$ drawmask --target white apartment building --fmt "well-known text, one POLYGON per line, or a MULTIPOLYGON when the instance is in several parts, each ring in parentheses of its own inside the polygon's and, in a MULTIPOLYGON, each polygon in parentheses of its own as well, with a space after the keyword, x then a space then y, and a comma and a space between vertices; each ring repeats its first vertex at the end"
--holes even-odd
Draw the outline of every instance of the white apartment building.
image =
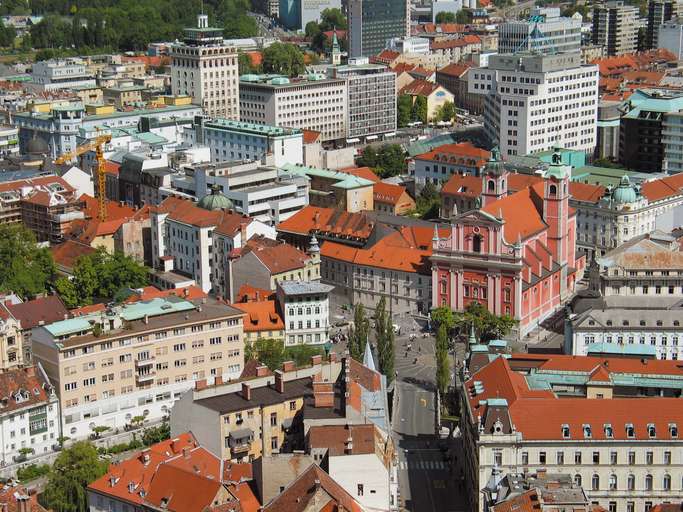
POLYGON ((57 390, 62 411, 63 433, 73 439, 86 439, 97 425, 121 430, 136 416, 142 416, 151 423, 161 420, 181 394, 194 386, 194 381, 219 377, 225 380, 238 378, 244 366, 242 312, 216 301, 203 299, 194 303, 174 296, 111 307, 103 311, 35 327, 32 334, 35 361, 41 364, 57 390))
POLYGON ((212 289, 212 277, 216 271, 216 265, 224 265, 226 261, 219 261, 217 254, 229 253, 232 249, 241 247, 251 236, 260 235, 275 239, 275 229, 258 221, 230 211, 231 203, 227 198, 214 189, 215 193, 205 196, 197 205, 189 200, 170 197, 164 200, 151 214, 152 248, 152 262, 162 268, 167 268, 165 261, 173 261, 168 267, 168 271, 192 277, 205 293, 212 289), (218 248, 214 250, 216 243, 218 248))
POLYGON ((683 442, 678 432, 683 420, 680 396, 683 386, 683 374, 678 362, 624 357, 580 357, 544 354, 512 354, 504 358, 490 353, 485 345, 472 345, 469 370, 464 371, 465 384, 461 387, 463 455, 466 495, 470 500, 470 510, 485 511, 482 491, 506 474, 519 474, 543 470, 549 473, 570 475, 577 486, 582 486, 590 502, 613 512, 647 512, 655 503, 679 502, 683 489, 683 442))
POLYGON ((545 53, 560 53, 581 51, 581 20, 560 16, 560 7, 532 8, 529 20, 512 20, 499 24, 498 54, 509 54, 533 51, 545 53))
POLYGON ((596 144, 598 89, 598 67, 594 65, 582 65, 580 52, 551 55, 526 54, 512 55, 492 55, 486 68, 471 68, 468 72, 468 92, 485 95, 484 128, 491 141, 499 147, 502 155, 523 155, 551 150, 555 146, 592 153, 596 144))
POLYGON ((19 131, 16 126, 0 125, 0 155, 5 156, 19 153, 19 131))
POLYGON ((40 91, 49 92, 78 87, 92 87, 96 85, 95 77, 87 72, 85 63, 80 58, 70 58, 68 59, 55 59, 35 62, 32 66, 32 82, 31 86, 40 91))
MULTIPOLYGON (((188 169, 194 180, 196 196, 201 197, 215 186, 231 201, 229 208, 271 226, 285 220, 308 205, 309 180, 304 177, 279 172, 277 168, 271 165, 263 165, 254 161, 235 161, 216 164, 202 164, 188 169)), ((269 157, 268 162, 273 162, 269 157)))
POLYGON ((288 164, 303 164, 303 130, 290 128, 243 122, 219 118, 202 120, 195 125, 196 142, 209 147, 211 152, 211 161, 216 162, 232 161, 255 160, 259 161, 267 155, 271 156, 272 164, 279 167, 288 164))
POLYGON ((601 4, 595 4, 593 8, 592 31, 592 43, 603 47, 606 55, 610 56, 636 52, 637 48, 639 27, 638 22, 639 12, 637 6, 627 4, 621 0, 614 0, 601 4))
POLYGON ((393 38, 388 42, 387 49, 404 54, 419 55, 428 55, 430 52, 430 41, 428 38, 412 37, 404 37, 400 38, 393 38))
POLYGON ((676 56, 677 60, 683 59, 683 25, 677 20, 671 20, 659 26, 657 30, 658 47, 663 48, 672 52, 676 56))
POLYGON ((0 410, 0 461, 3 466, 23 459, 19 450, 30 449, 34 451, 28 457, 44 454, 51 451, 61 435, 60 408, 55 389, 40 364, 36 366, 29 366, 0 373, 0 390, 4 398, 0 410))
POLYGON ((235 47, 224 44, 222 28, 208 27, 208 15, 199 14, 197 28, 189 28, 185 30, 184 42, 173 44, 170 50, 171 62, 171 86, 173 95, 186 95, 192 97, 192 102, 199 105, 208 116, 240 120, 238 72, 238 56, 235 47))
POLYGON ((329 301, 329 294, 335 287, 315 281, 282 281, 277 283, 276 295, 280 308, 283 313, 286 334, 285 345, 290 346, 305 344, 323 344, 329 341, 330 316, 329 301))
POLYGON ((245 122, 317 131, 321 133, 321 142, 345 139, 347 132, 348 107, 347 98, 347 85, 345 79, 331 79, 315 74, 310 74, 293 80, 283 76, 261 75, 243 75, 240 79, 239 91, 241 120, 245 122))

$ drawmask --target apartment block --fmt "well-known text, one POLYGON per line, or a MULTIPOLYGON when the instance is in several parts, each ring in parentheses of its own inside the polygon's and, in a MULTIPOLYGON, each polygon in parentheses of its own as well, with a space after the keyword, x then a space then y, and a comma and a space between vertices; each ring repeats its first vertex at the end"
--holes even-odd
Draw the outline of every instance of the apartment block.
POLYGON ((394 38, 403 38, 411 36, 410 25, 410 2, 403 0, 394 1, 388 0, 351 0, 348 5, 348 19, 349 57, 369 57, 379 54, 387 45, 388 41, 394 38))
POLYGON ((83 60, 76 58, 68 59, 55 59, 35 62, 32 66, 32 87, 39 91, 46 92, 58 91, 75 87, 92 86, 96 85, 95 77, 87 71, 83 60))
POLYGON ((348 130, 347 121, 348 117, 347 84, 344 79, 334 79, 310 73, 304 77, 292 79, 283 76, 263 75, 242 75, 239 86, 241 121, 265 125, 271 125, 310 130, 321 132, 321 141, 331 141, 345 138, 348 130))
POLYGON ((329 295, 335 287, 315 281, 279 281, 277 285, 276 296, 285 325, 286 340, 285 345, 292 346, 306 344, 323 344, 329 341, 330 318, 329 295))
POLYGON ((596 143, 598 87, 598 67, 594 65, 582 65, 580 52, 551 55, 526 54, 514 55, 491 55, 487 68, 470 68, 468 80, 469 92, 485 95, 484 114, 484 127, 487 134, 503 155, 522 155, 547 151, 556 146, 593 153, 596 143))
POLYGON ((645 39, 645 49, 650 50, 659 48, 659 28, 667 22, 677 19, 679 12, 681 12, 680 6, 680 2, 676 0, 649 0, 648 4, 647 25, 645 39))
POLYGON ((172 60, 171 67, 171 88, 174 95, 186 95, 192 98, 193 103, 200 105, 208 116, 240 120, 240 114, 238 97, 238 55, 235 47, 224 44, 222 28, 208 27, 208 15, 199 14, 197 28, 189 28, 185 30, 185 36, 182 43, 176 43, 171 46, 170 55, 172 60))
POLYGON ((219 377, 227 380, 239 377, 244 366, 243 313, 220 302, 204 299, 193 302, 174 296, 170 296, 111 307, 105 310, 35 327, 32 334, 34 361, 41 364, 57 390, 62 411, 64 433, 73 439, 87 438, 95 426, 123 429, 133 417, 141 415, 149 422, 155 422, 167 415, 175 400, 197 380, 219 377))
POLYGON ((593 9, 592 32, 592 43, 603 47, 607 56, 631 53, 637 51, 638 31, 638 7, 627 4, 620 0, 614 0, 601 4, 596 4, 593 9))
POLYGON ((545 53, 559 53, 580 51, 581 45, 581 20, 560 16, 560 7, 553 7, 541 8, 537 7, 532 9, 529 18, 525 20, 511 20, 499 25, 498 53, 509 54, 533 51, 545 53))
POLYGON ((0 391, 4 397, 0 409, 0 432, 2 439, 0 446, 0 462, 5 466, 26 458, 22 453, 22 449, 32 449, 31 455, 42 455, 51 452, 61 434, 60 407, 55 389, 41 366, 37 365, 0 372, 0 391))

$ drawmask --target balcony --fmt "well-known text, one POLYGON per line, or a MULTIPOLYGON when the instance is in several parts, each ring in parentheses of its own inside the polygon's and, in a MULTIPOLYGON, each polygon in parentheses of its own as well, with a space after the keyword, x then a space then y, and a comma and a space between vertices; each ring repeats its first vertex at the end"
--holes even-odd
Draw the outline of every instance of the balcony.
POLYGON ((139 384, 148 383, 154 380, 156 373, 157 372, 151 371, 150 372, 138 373, 136 373, 136 382, 139 384))
POLYGON ((150 357, 150 358, 142 360, 139 359, 135 360, 135 365, 136 369, 139 369, 153 366, 155 357, 150 357))
POLYGON ((229 435, 229 440, 228 445, 233 457, 240 457, 246 455, 250 449, 250 445, 253 439, 253 431, 248 428, 244 428, 233 431, 229 435))

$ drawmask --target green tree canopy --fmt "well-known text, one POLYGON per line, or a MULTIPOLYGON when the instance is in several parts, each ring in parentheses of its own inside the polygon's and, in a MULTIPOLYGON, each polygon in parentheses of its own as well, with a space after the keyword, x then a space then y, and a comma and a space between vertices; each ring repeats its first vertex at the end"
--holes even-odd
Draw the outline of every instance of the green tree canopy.
POLYGON ((448 333, 456 324, 456 317, 453 311, 449 307, 445 306, 441 306, 432 310, 430 315, 432 320, 436 325, 437 328, 442 325, 445 325, 448 333))
POLYGON ((281 74, 286 76, 293 77, 301 74, 305 71, 304 58, 303 54, 299 48, 291 44, 276 42, 263 51, 263 70, 267 73, 281 74))
POLYGON ((456 21, 456 16, 457 15, 452 12, 442 11, 438 13, 437 14, 435 18, 436 23, 455 23, 456 21))
POLYGON ((13 27, 0 22, 0 46, 4 47, 8 47, 13 46, 16 35, 16 31, 13 27))
POLYGON ((33 297, 38 294, 46 291, 55 272, 55 268, 50 251, 46 248, 37 247, 34 234, 22 225, 1 224, 0 229, 0 292, 13 292, 25 299, 33 297))
POLYGON ((412 120, 412 97, 408 95, 403 94, 398 96, 397 101, 397 121, 398 127, 402 128, 407 126, 412 120))
POLYGON ((431 181, 427 181, 416 199, 416 212, 419 217, 427 220, 437 218, 439 215, 439 210, 441 203, 439 192, 435 185, 431 181))
POLYGON ((448 359, 448 336, 445 324, 443 324, 438 327, 435 343, 436 365, 436 382, 437 388, 441 395, 443 397, 448 389, 450 377, 450 373, 448 359))
POLYGON ((43 506, 56 512, 87 512, 88 508, 86 487, 91 483, 105 474, 108 467, 108 462, 100 460, 96 449, 93 445, 85 441, 81 441, 62 451, 58 456, 48 476, 48 480, 44 492, 40 495, 39 500, 43 506))
POLYGON ((245 347, 245 360, 256 360, 265 365, 272 371, 282 368, 282 363, 289 360, 294 361, 297 366, 304 366, 310 363, 311 357, 317 355, 324 355, 325 351, 323 347, 318 345, 298 345, 289 347, 285 347, 283 341, 270 338, 265 339, 259 339, 252 343, 247 343, 245 347))
POLYGON ((321 32, 320 25, 315 21, 311 21, 306 24, 305 29, 305 37, 308 39, 312 39, 318 34, 321 32))
POLYGON ((349 329, 348 344, 348 349, 352 358, 358 361, 362 361, 370 327, 369 320, 367 319, 363 305, 359 303, 355 305, 354 312, 354 325, 349 329))
POLYGON ((446 100, 439 108, 436 115, 436 120, 438 121, 453 122, 456 113, 454 103, 446 100))
POLYGON ((343 30, 347 30, 347 20, 339 8, 327 8, 322 11, 321 15, 320 30, 324 32, 335 29, 343 30))
POLYGON ((362 154, 357 160, 357 165, 370 167, 382 178, 394 176, 405 173, 407 169, 404 150, 399 144, 384 144, 378 151, 371 146, 366 147, 362 154))
POLYGON ((478 302, 471 302, 463 313, 455 313, 455 326, 461 334, 469 334, 470 326, 474 325, 476 334, 481 343, 486 343, 493 339, 499 339, 509 334, 517 322, 511 316, 507 315, 498 316, 488 311, 487 308, 478 302))
POLYGON ((258 73, 262 72, 260 66, 254 66, 250 58, 247 54, 240 52, 238 56, 238 60, 239 72, 240 75, 258 73))
POLYGON ((463 9, 462 9, 457 12, 456 17, 456 23, 461 24, 467 24, 471 23, 473 18, 472 15, 471 11, 463 9))
POLYGON ((427 123, 428 109, 427 98, 423 96, 417 96, 414 101, 411 114, 413 120, 418 122, 427 123))
POLYGON ((71 308, 93 303, 93 298, 114 298, 119 291, 125 288, 139 288, 148 285, 148 269, 133 259, 119 252, 112 254, 101 248, 93 254, 79 258, 74 266, 73 273, 73 279, 61 278, 55 282, 55 288, 67 306, 71 308))
POLYGON ((386 298, 382 296, 376 307, 374 316, 375 322, 375 336, 377 347, 379 370, 387 377, 387 383, 391 383, 394 378, 394 337, 393 324, 391 316, 386 310, 386 298))

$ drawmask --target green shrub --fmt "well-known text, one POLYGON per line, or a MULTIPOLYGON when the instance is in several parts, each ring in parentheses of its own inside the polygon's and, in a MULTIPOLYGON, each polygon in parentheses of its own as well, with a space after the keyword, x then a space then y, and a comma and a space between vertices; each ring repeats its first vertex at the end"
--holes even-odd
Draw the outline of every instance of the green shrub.
POLYGON ((29 465, 18 469, 17 474, 17 478, 23 483, 40 477, 45 475, 49 473, 50 469, 50 464, 42 464, 38 465, 34 464, 29 465))

